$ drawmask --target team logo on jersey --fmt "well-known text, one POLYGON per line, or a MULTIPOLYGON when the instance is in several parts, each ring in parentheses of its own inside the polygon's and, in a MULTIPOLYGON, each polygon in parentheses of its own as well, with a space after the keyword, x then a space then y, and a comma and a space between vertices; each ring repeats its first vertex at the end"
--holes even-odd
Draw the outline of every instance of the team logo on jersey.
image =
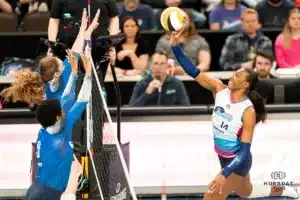
POLYGON ((224 108, 219 106, 216 106, 214 109, 214 113, 222 117, 223 118, 224 118, 229 121, 232 121, 233 118, 231 114, 227 113, 226 113, 224 108))

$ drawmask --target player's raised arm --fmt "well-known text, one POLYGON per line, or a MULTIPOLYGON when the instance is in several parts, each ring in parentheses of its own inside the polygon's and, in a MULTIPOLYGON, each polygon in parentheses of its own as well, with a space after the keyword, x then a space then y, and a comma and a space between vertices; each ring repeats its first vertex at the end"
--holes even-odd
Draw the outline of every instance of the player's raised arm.
POLYGON ((73 45, 71 49, 71 51, 76 53, 79 55, 76 55, 78 60, 80 59, 80 54, 83 53, 84 48, 85 44, 85 40, 90 40, 91 35, 93 32, 98 26, 98 20, 100 15, 100 11, 99 8, 90 26, 87 29, 88 22, 88 18, 86 9, 84 8, 82 16, 81 24, 79 32, 73 45))
POLYGON ((80 91, 76 101, 69 112, 67 113, 66 118, 66 124, 64 130, 64 132, 69 133, 71 133, 71 129, 72 129, 75 122, 79 119, 85 108, 91 96, 92 80, 92 76, 91 78, 92 72, 92 67, 89 61, 90 57, 90 48, 89 50, 84 53, 86 54, 81 54, 81 59, 82 59, 85 70, 85 75, 83 83, 80 91))
POLYGON ((183 52, 180 46, 179 45, 179 38, 183 32, 183 28, 180 32, 173 32, 170 39, 170 44, 173 52, 177 60, 188 75, 192 77, 203 87, 212 91, 214 94, 223 89, 226 87, 220 80, 210 77, 204 73, 201 73, 200 69, 197 68, 192 62, 183 52))
POLYGON ((70 74, 68 82, 65 88, 61 98, 61 105, 64 112, 65 113, 67 113, 71 108, 75 102, 75 93, 76 81, 78 77, 77 72, 78 74, 78 62, 70 50, 67 51, 68 56, 68 60, 71 66, 72 70, 71 74, 70 74))

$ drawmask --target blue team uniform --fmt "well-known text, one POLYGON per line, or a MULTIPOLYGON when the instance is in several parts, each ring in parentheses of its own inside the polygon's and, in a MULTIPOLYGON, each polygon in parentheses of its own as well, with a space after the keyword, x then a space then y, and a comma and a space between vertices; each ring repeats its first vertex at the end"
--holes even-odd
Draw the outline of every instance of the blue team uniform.
POLYGON ((64 92, 62 95, 61 102, 62 110, 67 111, 65 114, 64 119, 59 122, 54 126, 40 129, 36 143, 37 168, 37 172, 35 181, 28 190, 26 199, 31 200, 43 199, 48 200, 59 200, 61 195, 66 188, 70 174, 71 166, 73 159, 73 153, 72 130, 73 126, 82 114, 88 102, 91 91, 91 77, 86 76, 77 100, 68 111, 69 106, 75 93, 75 83, 78 76, 71 74, 64 92))

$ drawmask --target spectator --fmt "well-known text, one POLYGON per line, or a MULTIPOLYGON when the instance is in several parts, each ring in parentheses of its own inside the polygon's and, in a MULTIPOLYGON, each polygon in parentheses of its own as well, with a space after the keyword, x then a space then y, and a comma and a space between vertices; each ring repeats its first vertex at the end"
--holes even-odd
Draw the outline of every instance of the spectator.
POLYGON ((270 71, 273 66, 273 64, 274 60, 272 52, 266 52, 260 51, 262 52, 257 52, 255 58, 254 57, 253 68, 257 73, 260 80, 266 80, 271 78, 275 78, 270 74, 270 71))
POLYGON ((153 10, 149 5, 144 4, 140 4, 139 0, 125 0, 123 5, 120 6, 120 21, 122 25, 124 19, 128 16, 131 16, 137 19, 138 23, 139 27, 140 25, 141 30, 149 30, 154 28, 155 26, 155 20, 153 10))
MULTIPOLYGON (((157 29, 162 29, 162 27, 160 21, 160 17, 162 13, 165 8, 170 7, 180 7, 182 8, 184 4, 186 4, 190 2, 193 2, 196 6, 197 4, 197 0, 163 0, 165 5, 164 4, 164 9, 163 9, 157 12, 156 17, 156 23, 157 29)), ((206 20, 206 16, 202 13, 198 11, 195 10, 194 7, 191 7, 183 9, 191 13, 191 16, 194 22, 197 29, 200 29, 205 24, 206 20)))
POLYGON ((34 1, 30 0, 20 0, 20 2, 23 6, 24 5, 28 4, 29 5, 28 12, 29 13, 36 12, 34 11, 43 12, 47 12, 49 11, 49 7, 47 3, 48 3, 47 0, 38 0, 34 1))
POLYGON ((13 5, 10 4, 9 1, 5 0, 0 0, 0 7, 2 11, 2 12, 11 13, 14 11, 13 5))
POLYGON ((258 4, 256 8, 258 12, 259 16, 259 20, 263 28, 281 28, 284 26, 285 20, 287 17, 290 10, 295 7, 293 3, 289 0, 264 0, 258 4))
MULTIPOLYGON (((23 0, 0 0, 0 10, 1 8, 2 12, 9 13, 14 13, 18 16, 18 20, 21 21, 22 21, 24 15, 28 13, 28 9, 29 7, 28 5, 23 3, 23 0)), ((38 8, 39 7, 35 8, 38 9, 38 8)), ((37 2, 39 2, 38 0, 37 2)))
POLYGON ((279 67, 280 68, 300 68, 300 58, 299 54, 300 50, 300 10, 299 8, 295 8, 290 11, 287 22, 286 23, 282 33, 278 36, 275 42, 275 46, 276 60, 279 67))
POLYGON ((246 7, 240 4, 238 0, 222 0, 221 4, 210 12, 209 19, 210 29, 214 31, 218 31, 222 29, 227 30, 236 30, 240 28, 241 22, 240 20, 242 12, 246 9, 246 7))
POLYGON ((168 58, 166 53, 162 52, 156 52, 152 57, 150 66, 152 74, 147 76, 146 78, 136 83, 134 87, 130 102, 130 106, 148 106, 153 105, 151 106, 160 105, 168 106, 181 105, 189 105, 189 101, 186 90, 183 83, 179 80, 173 76, 169 76, 166 72, 167 68, 167 62, 168 58))
POLYGON ((274 103, 274 86, 272 82, 270 81, 266 81, 271 78, 275 78, 270 74, 270 71, 273 66, 274 58, 273 59, 273 54, 274 53, 270 52, 258 51, 260 52, 257 52, 253 63, 253 67, 257 73, 260 80, 257 84, 255 88, 255 89, 266 101, 268 104, 274 103))
MULTIPOLYGON (((180 39, 182 48, 184 52, 193 62, 202 71, 208 71, 210 66, 211 58, 209 46, 205 39, 202 37, 198 35, 196 30, 195 25, 192 20, 191 20, 185 30, 185 33, 183 33, 180 39)), ((177 66, 180 66, 175 57, 171 49, 169 39, 170 36, 167 34, 161 37, 158 42, 156 46, 156 50, 159 51, 163 51, 167 52, 169 58, 176 60, 175 61, 175 69, 174 73, 177 74, 184 74, 184 72, 182 68, 177 66)), ((188 14, 188 18, 191 19, 190 16, 191 17, 190 13, 186 13, 188 14)))
POLYGON ((255 52, 260 51, 272 51, 272 42, 269 38, 265 36, 259 31, 258 15, 255 9, 247 8, 242 14, 241 20, 242 24, 242 28, 243 32, 234 34, 227 37, 225 44, 223 47, 220 58, 220 67, 224 70, 236 70, 240 67, 252 67, 253 60, 255 56, 255 52))
POLYGON ((120 74, 129 75, 133 75, 131 76, 137 75, 145 71, 148 65, 149 53, 149 44, 145 40, 141 38, 140 33, 140 28, 138 22, 134 17, 128 16, 123 20, 123 24, 121 26, 121 31, 126 34, 126 39, 122 40, 116 47, 117 58, 116 63, 116 72, 120 74))

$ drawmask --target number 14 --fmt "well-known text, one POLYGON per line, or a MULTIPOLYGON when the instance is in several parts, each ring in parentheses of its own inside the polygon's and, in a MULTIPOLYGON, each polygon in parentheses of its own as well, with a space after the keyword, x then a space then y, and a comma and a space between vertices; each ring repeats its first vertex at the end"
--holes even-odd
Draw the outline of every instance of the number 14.
POLYGON ((228 125, 223 122, 221 124, 221 128, 225 129, 226 131, 228 129, 228 125))

